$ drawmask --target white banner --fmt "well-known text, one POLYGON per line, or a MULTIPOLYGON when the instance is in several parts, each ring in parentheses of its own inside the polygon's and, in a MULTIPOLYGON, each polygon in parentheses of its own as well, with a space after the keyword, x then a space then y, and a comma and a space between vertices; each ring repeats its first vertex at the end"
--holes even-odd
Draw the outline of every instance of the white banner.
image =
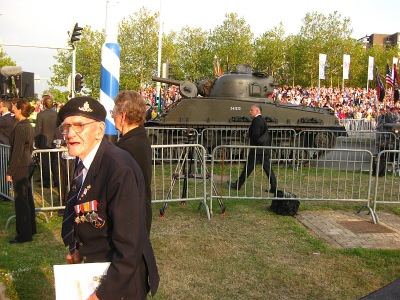
POLYGON ((374 70, 373 71, 374 63, 374 57, 369 56, 368 67, 368 80, 373 80, 373 76, 374 70))
POLYGON ((349 79, 350 60, 350 55, 344 54, 343 59, 343 79, 349 79))
POLYGON ((327 55, 325 54, 319 54, 319 79, 325 79, 325 73, 326 59, 327 55))

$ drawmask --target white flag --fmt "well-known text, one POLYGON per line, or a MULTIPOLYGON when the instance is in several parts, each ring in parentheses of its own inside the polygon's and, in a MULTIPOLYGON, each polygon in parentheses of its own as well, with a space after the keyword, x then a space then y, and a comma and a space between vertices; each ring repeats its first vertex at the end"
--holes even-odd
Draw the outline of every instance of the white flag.
POLYGON ((327 55, 325 54, 319 54, 319 79, 325 79, 325 73, 326 59, 327 55))
POLYGON ((350 55, 344 54, 343 59, 343 79, 349 79, 350 60, 350 55))
POLYGON ((368 80, 373 80, 373 75, 374 71, 373 73, 374 61, 374 57, 369 56, 368 67, 368 80))

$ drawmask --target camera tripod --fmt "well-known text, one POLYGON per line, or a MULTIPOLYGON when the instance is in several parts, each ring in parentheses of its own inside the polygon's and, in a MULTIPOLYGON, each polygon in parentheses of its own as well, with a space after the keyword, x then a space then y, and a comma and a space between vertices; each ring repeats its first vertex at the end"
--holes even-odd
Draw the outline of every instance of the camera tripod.
MULTIPOLYGON (((172 176, 172 180, 167 196, 167 200, 171 198, 172 193, 175 183, 179 180, 183 179, 183 185, 181 199, 187 199, 188 185, 188 179, 205 179, 209 180, 211 177, 206 167, 203 155, 198 147, 185 147, 180 154, 179 160, 174 172, 172 176), (205 172, 205 176, 201 174, 192 173, 192 167, 195 162, 195 169, 197 169, 197 160, 199 160, 201 165, 204 166, 203 172, 205 172), (196 161, 194 158, 194 150, 196 155, 196 161)), ((199 205, 199 211, 202 205, 204 205, 206 209, 208 219, 210 219, 210 211, 206 201, 202 201, 199 205)), ((165 217, 165 212, 168 203, 164 202, 163 206, 160 209, 160 216, 161 218, 165 217)), ((225 214, 226 208, 222 202, 222 201, 219 197, 218 200, 221 210, 221 214, 225 214)), ((217 194, 217 190, 213 182, 211 182, 212 188, 214 193, 217 194)), ((186 201, 182 200, 181 205, 186 205, 186 201)))

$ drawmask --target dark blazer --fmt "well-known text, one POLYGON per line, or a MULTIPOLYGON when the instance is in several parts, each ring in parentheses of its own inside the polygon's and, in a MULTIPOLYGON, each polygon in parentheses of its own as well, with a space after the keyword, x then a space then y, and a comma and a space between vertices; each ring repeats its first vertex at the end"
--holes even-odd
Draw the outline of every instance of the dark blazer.
POLYGON ((17 123, 14 128, 9 137, 11 146, 10 156, 8 164, 7 174, 12 176, 12 178, 17 180, 21 178, 29 178, 33 172, 34 166, 32 158, 34 135, 34 130, 28 118, 17 123))
POLYGON ((249 128, 249 131, 250 145, 257 146, 269 146, 268 144, 271 142, 265 142, 261 143, 259 142, 259 138, 265 133, 269 134, 268 132, 268 128, 265 119, 261 116, 263 115, 259 115, 254 118, 253 119, 251 124, 249 128))
POLYGON ((152 218, 151 191, 152 166, 151 157, 152 154, 151 145, 144 126, 140 126, 136 128, 131 130, 124 135, 119 140, 116 145, 120 148, 126 150, 136 161, 140 167, 143 173, 145 182, 146 206, 146 225, 149 235, 150 233, 152 218))
POLYGON ((9 138, 14 126, 14 117, 10 114, 12 113, 8 113, 0 117, 0 143, 8 145, 10 145, 9 138))
POLYGON ((101 283, 96 292, 100 299, 136 299, 147 293, 146 284, 148 274, 150 287, 152 294, 156 292, 159 282, 159 277, 155 258, 145 224, 145 200, 144 179, 139 166, 127 152, 113 145, 103 138, 81 188, 78 203, 81 203, 98 200, 98 214, 104 221, 104 226, 97 228, 87 221, 75 225, 75 234, 77 241, 77 247, 86 262, 111 262, 105 278, 101 283))
POLYGON ((57 112, 52 109, 46 109, 38 113, 36 121, 35 130, 35 146, 40 149, 48 149, 53 148, 53 143, 54 133, 56 129, 57 119, 57 112))

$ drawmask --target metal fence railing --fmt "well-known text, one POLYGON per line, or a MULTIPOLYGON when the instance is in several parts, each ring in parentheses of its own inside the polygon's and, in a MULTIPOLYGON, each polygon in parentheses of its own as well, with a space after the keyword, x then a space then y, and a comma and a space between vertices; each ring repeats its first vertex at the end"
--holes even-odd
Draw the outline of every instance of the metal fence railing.
POLYGON ((160 210, 160 217, 164 217, 168 203, 175 202, 180 202, 183 206, 188 201, 197 201, 206 208, 206 213, 209 220, 210 218, 210 213, 207 202, 207 181, 209 178, 209 174, 206 163, 206 151, 204 147, 198 144, 181 144, 179 145, 168 145, 152 146, 153 161, 152 178, 152 204, 162 203, 160 210), (173 159, 176 155, 179 156, 177 160, 173 159))
POLYGON ((13 200, 13 197, 12 184, 6 181, 6 174, 10 153, 10 146, 2 144, 0 144, 0 196, 8 200, 13 200))
POLYGON ((361 119, 339 119, 339 123, 344 126, 345 126, 347 132, 348 131, 374 131, 376 126, 376 122, 372 119, 368 120, 368 119, 363 118, 361 119))
POLYGON ((379 153, 376 157, 376 167, 373 171, 376 179, 373 200, 373 210, 376 211, 378 205, 393 204, 400 204, 400 150, 384 150, 379 153))
MULTIPOLYGON (((289 147, 285 150, 291 151, 298 158, 299 165, 295 166, 285 160, 277 161, 271 165, 278 182, 277 189, 295 194, 299 200, 359 202, 371 212, 374 220, 375 216, 371 206, 371 188, 373 155, 370 151, 351 149, 328 149, 324 148, 314 149, 295 147, 289 147), (317 153, 314 157, 305 159, 300 155, 304 151, 312 151, 317 153), (329 157, 320 153, 328 150, 333 154, 329 157)), ((255 167, 253 172, 247 179, 240 190, 230 188, 226 182, 236 182, 241 172, 246 166, 244 162, 249 149, 254 149, 260 151, 264 148, 271 156, 275 147, 223 146, 215 148, 213 154, 218 152, 222 148, 235 148, 245 155, 242 160, 235 161, 231 160, 222 163, 212 160, 211 165, 211 180, 218 188, 210 188, 210 209, 213 209, 213 199, 242 199, 250 200, 273 199, 277 196, 266 192, 271 189, 268 178, 261 165, 255 167)), ((266 159, 267 153, 261 159, 266 159)))
MULTIPOLYGON (((376 218, 377 205, 389 203, 394 204, 400 203, 398 150, 383 150, 382 145, 399 148, 395 134, 390 133, 359 131, 349 135, 340 135, 333 131, 309 130, 298 133, 292 130, 274 128, 271 133, 275 141, 271 147, 261 147, 269 150, 272 166, 278 178, 278 188, 296 194, 300 200, 329 201, 357 201, 372 211, 372 217, 376 218), (384 164, 385 169, 381 175, 374 169, 381 169, 384 164), (328 139, 334 136, 334 145, 329 144, 328 139)), ((208 219, 212 210, 212 204, 217 199, 222 213, 227 211, 222 199, 271 199, 271 195, 264 191, 269 188, 265 173, 258 165, 243 187, 238 193, 228 188, 227 180, 236 180, 246 161, 249 149, 255 148, 248 145, 245 128, 235 129, 207 129, 200 133, 186 129, 170 129, 166 132, 158 128, 148 128, 149 136, 158 136, 163 138, 159 142, 179 142, 175 145, 168 144, 152 145, 153 170, 152 185, 152 202, 160 211, 160 216, 165 216, 167 205, 174 202, 184 205, 188 201, 198 201, 200 206, 205 208, 208 219), (227 145, 219 144, 233 139, 238 143, 227 145)), ((73 172, 73 160, 65 158, 66 150, 56 149, 35 150, 33 154, 36 165, 33 181, 36 208, 38 212, 55 211, 64 208, 65 198, 68 192, 70 176, 73 172), (43 159, 56 160, 56 170, 49 169, 45 171, 43 167, 43 159), (43 181, 43 172, 50 172, 49 176, 53 179, 47 188, 43 181)), ((13 200, 12 184, 4 182, 9 154, 9 146, 0 145, 0 195, 13 200)))

